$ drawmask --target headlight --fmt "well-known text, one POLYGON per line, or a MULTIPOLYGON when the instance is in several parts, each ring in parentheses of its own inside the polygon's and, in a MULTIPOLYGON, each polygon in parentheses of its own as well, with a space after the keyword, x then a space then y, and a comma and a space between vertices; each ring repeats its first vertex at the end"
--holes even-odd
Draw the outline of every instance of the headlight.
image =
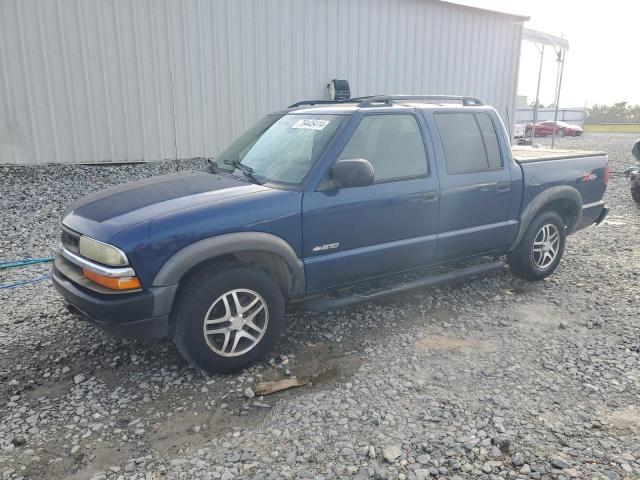
POLYGON ((124 266, 128 265, 128 260, 125 254, 119 249, 113 246, 90 238, 85 236, 81 236, 79 242, 79 252, 81 256, 105 265, 114 266, 124 266))

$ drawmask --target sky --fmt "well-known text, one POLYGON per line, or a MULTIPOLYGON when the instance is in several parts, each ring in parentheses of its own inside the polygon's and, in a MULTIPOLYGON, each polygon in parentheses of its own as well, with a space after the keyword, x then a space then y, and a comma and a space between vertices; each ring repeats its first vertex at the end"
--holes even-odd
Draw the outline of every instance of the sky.
MULTIPOLYGON (((560 107, 591 106, 596 103, 605 104, 626 101, 631 104, 640 104, 640 0, 609 0, 605 1, 587 0, 463 0, 458 3, 529 16, 530 20, 524 23, 525 27, 566 38, 571 46, 566 54, 560 101, 560 107)), ((518 94, 527 95, 529 103, 534 102, 540 58, 539 52, 534 44, 523 41, 521 55, 518 94)), ((545 50, 539 101, 544 105, 553 104, 557 72, 557 64, 552 46, 546 46, 545 50)))

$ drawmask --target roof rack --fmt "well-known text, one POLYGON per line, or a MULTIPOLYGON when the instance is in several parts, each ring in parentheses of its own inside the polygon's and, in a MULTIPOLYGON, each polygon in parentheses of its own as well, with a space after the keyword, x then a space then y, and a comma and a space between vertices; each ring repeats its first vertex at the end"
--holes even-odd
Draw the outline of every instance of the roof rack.
POLYGON ((484 105, 482 101, 474 97, 466 96, 432 95, 373 95, 341 100, 308 100, 300 101, 289 106, 288 108, 294 108, 302 106, 324 105, 331 104, 357 103, 359 107, 368 107, 378 105, 393 105, 394 101, 427 101, 431 103, 440 103, 459 102, 464 106, 480 106, 484 105))
POLYGON ((287 107, 288 108, 294 108, 302 106, 308 106, 328 104, 358 103, 365 100, 374 97, 372 96, 362 96, 364 97, 359 97, 341 100, 306 100, 297 102, 287 107))
POLYGON ((305 101, 300 101, 291 105, 290 105, 286 108, 294 108, 307 105, 329 104, 334 104, 341 103, 344 101, 338 100, 303 100, 305 101))
POLYGON ((392 105, 394 101, 408 101, 417 100, 428 101, 432 103, 438 103, 459 102, 464 106, 480 106, 484 105, 482 101, 474 97, 464 96, 432 95, 394 95, 392 96, 384 95, 376 96, 367 97, 357 105, 361 107, 373 106, 377 104, 392 105))

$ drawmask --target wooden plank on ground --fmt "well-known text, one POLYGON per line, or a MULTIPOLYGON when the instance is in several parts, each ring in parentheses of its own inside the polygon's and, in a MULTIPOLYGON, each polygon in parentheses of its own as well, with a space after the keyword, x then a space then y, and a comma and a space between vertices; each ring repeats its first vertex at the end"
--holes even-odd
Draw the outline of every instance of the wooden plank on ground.
POLYGON ((260 396, 269 395, 279 391, 303 386, 309 383, 308 380, 299 379, 295 377, 289 378, 272 382, 264 382, 256 385, 254 392, 256 396, 260 396))

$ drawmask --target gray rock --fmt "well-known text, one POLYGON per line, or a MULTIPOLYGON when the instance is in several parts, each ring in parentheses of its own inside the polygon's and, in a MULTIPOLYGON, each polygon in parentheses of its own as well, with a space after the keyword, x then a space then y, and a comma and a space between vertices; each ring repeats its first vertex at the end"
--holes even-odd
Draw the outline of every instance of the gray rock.
POLYGON ((525 461, 524 456, 522 453, 517 453, 512 456, 511 460, 512 464, 516 467, 520 467, 524 465, 525 461))
POLYGON ((550 463, 551 463, 552 467, 558 469, 562 469, 569 468, 570 466, 567 462, 560 458, 553 458, 550 463))
POLYGON ((377 455, 375 447, 372 445, 371 444, 368 448, 368 457, 371 459, 375 459, 377 455))
POLYGON ((387 462, 392 463, 401 455, 401 448, 396 445, 388 445, 383 448, 383 457, 387 462))
POLYGON ((417 469, 413 471, 413 472, 416 478, 416 480, 425 480, 430 478, 431 476, 429 469, 417 469))
POLYGON ((247 398, 251 399, 255 397, 255 394, 252 388, 250 387, 246 387, 244 391, 244 396, 247 398))

